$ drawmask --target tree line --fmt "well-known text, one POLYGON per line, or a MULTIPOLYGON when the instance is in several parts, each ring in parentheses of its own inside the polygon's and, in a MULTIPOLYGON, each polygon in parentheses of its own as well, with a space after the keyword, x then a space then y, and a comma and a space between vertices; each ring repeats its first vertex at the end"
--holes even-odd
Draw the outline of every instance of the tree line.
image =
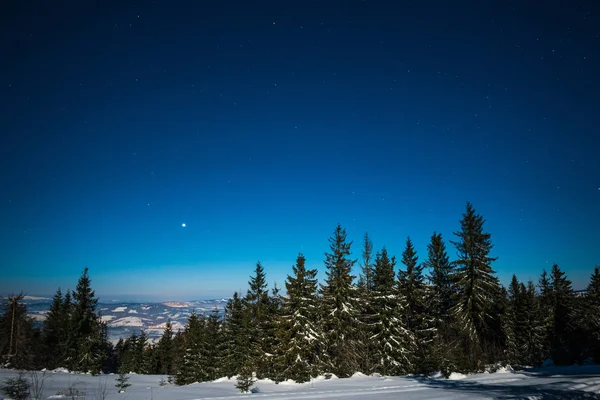
POLYGON ((468 202, 458 230, 450 242, 456 249, 456 259, 450 260, 442 234, 433 233, 422 263, 409 236, 399 261, 383 247, 376 252, 367 233, 363 238, 358 277, 352 274, 357 261, 352 258, 352 242, 347 240, 345 229, 338 225, 329 239, 329 250, 325 255, 326 278, 322 284, 317 281, 317 269, 307 269, 305 257, 300 253, 285 283, 286 295, 276 286, 269 290, 263 266, 258 262, 250 279, 247 294, 234 293, 221 315, 217 310, 207 315, 192 314, 183 330, 175 332, 169 321, 161 338, 155 343, 150 343, 145 332, 122 339, 114 346, 108 342, 106 325, 96 311, 97 303, 86 268, 73 293, 57 291, 41 330, 35 328, 22 303, 16 297, 6 302, 0 320, 0 352, 8 365, 17 368, 65 367, 75 371, 163 374, 171 376, 176 384, 210 381, 225 376, 269 378, 277 382, 289 379, 302 383, 325 373, 347 378, 355 373, 394 375, 483 371, 486 365, 501 363, 516 366, 538 366, 550 359, 559 365, 600 361, 600 267, 595 267, 585 295, 576 293, 565 273, 555 264, 549 272, 543 271, 538 282, 520 282, 514 274, 508 288, 502 287, 493 268, 491 235, 484 230, 485 219, 468 202))

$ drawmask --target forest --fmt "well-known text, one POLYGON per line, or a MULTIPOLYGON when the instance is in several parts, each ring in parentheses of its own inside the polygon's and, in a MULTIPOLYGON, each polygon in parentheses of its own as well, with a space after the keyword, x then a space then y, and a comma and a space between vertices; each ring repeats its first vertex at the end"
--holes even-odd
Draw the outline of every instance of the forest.
POLYGON ((175 384, 181 385, 235 376, 239 379, 266 378, 279 382, 290 379, 300 383, 325 373, 347 378, 355 373, 394 375, 483 371, 489 365, 510 365, 514 368, 552 363, 556 365, 600 363, 600 267, 594 267, 586 292, 575 292, 566 274, 555 264, 550 271, 542 271, 538 281, 520 282, 514 274, 507 289, 501 284, 493 268, 494 261, 491 234, 484 230, 485 219, 468 202, 457 231, 449 242, 455 249, 456 258, 450 259, 444 238, 436 232, 432 234, 425 258, 421 263, 409 236, 399 260, 384 247, 376 251, 367 233, 361 243, 360 260, 352 259, 352 242, 347 240, 346 230, 338 224, 329 240, 329 248, 324 260, 326 280, 318 282, 316 269, 307 269, 305 257, 299 253, 285 284, 285 296, 277 286, 269 288, 263 266, 258 262, 250 276, 248 293, 233 293, 222 314, 216 310, 208 315, 192 314, 183 330, 175 332, 169 322, 160 340, 152 344, 143 331, 113 345, 109 342, 106 323, 102 322, 87 267, 83 272, 74 290, 63 293, 58 288, 42 328, 36 327, 19 295, 4 299, 0 319, 0 353, 4 367, 27 370, 65 368, 70 370, 98 374, 109 372, 169 375, 175 384))

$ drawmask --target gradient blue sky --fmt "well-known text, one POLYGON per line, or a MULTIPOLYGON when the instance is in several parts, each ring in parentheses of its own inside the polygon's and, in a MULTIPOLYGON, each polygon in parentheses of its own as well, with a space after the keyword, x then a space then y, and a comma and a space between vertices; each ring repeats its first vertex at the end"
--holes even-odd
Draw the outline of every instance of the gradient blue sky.
POLYGON ((257 259, 262 261, 269 280, 282 286, 299 251, 324 277, 323 254, 337 222, 346 228, 359 259, 361 238, 368 230, 377 250, 384 245, 398 256, 410 234, 422 260, 433 230, 452 240, 467 200, 486 218, 498 259, 494 266, 504 284, 514 271, 522 279, 537 279, 542 269, 558 262, 579 289, 584 287, 600 256, 600 5, 597 1, 481 2, 404 1, 216 1, 3 2, 0 8, 0 188, 0 294, 22 291, 32 295, 52 294, 58 288, 73 288, 83 268, 89 266, 93 286, 102 298, 183 299, 229 296, 235 289, 244 291, 257 259))

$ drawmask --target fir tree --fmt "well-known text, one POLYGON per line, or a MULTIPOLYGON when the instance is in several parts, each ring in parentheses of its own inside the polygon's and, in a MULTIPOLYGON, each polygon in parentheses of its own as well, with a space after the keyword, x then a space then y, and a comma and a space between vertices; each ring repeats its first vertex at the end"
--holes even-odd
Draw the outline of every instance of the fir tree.
POLYGON ((451 310, 454 304, 453 267, 449 260, 442 235, 434 232, 427 247, 428 257, 422 266, 429 269, 428 277, 430 285, 428 304, 430 317, 437 333, 431 346, 431 360, 432 368, 443 371, 448 374, 454 369, 454 359, 456 328, 451 318, 451 310))
POLYGON ((70 355, 69 365, 72 370, 97 373, 101 371, 103 363, 107 355, 102 352, 106 347, 102 335, 102 323, 96 312, 97 303, 98 301, 91 287, 91 281, 88 275, 88 268, 85 268, 83 273, 78 282, 76 289, 73 293, 73 301, 71 319, 72 325, 73 351, 70 355))
POLYGON ((595 362, 600 363, 600 267, 596 266, 590 280, 585 297, 585 316, 587 335, 589 343, 589 354, 593 357, 595 362))
POLYGON ((359 277, 358 286, 359 289, 365 291, 369 291, 373 290, 374 286, 373 278, 374 274, 374 269, 372 263, 373 244, 370 238, 368 233, 365 233, 363 240, 362 260, 361 267, 361 273, 359 277))
POLYGON ((248 283, 249 287, 245 300, 249 319, 248 322, 248 332, 250 340, 248 351, 250 359, 250 363, 257 373, 259 378, 265 377, 268 372, 268 359, 271 349, 268 348, 267 331, 267 326, 270 315, 269 302, 269 296, 265 273, 261 263, 257 262, 254 274, 248 283))
POLYGON ((503 327, 505 332, 506 344, 506 351, 507 361, 513 365, 521 364, 521 342, 524 338, 524 335, 522 323, 523 315, 520 284, 515 274, 513 274, 508 291, 508 305, 505 313, 503 316, 503 327))
MULTIPOLYGON (((183 330, 178 330, 173 337, 173 361, 171 375, 175 375, 179 370, 186 352, 185 337, 183 330)), ((173 380, 171 377, 168 379, 173 380)))
POLYGON ((570 364, 576 360, 578 356, 572 352, 574 344, 572 340, 574 331, 573 321, 574 305, 574 295, 571 283, 557 264, 554 264, 551 271, 551 302, 553 311, 552 316, 551 357, 556 364, 565 365, 570 364))
POLYGON ((19 372, 16 377, 6 378, 4 386, 0 389, 9 399, 18 400, 25 400, 30 398, 30 385, 28 381, 25 376, 25 372, 19 372))
POLYGON ((423 267, 418 264, 418 258, 410 237, 408 237, 405 248, 402 254, 402 262, 406 267, 406 271, 399 270, 399 282, 401 293, 406 302, 406 317, 407 329, 413 333, 417 345, 415 353, 415 372, 422 374, 432 372, 433 366, 430 351, 434 336, 436 331, 433 319, 429 316, 428 301, 429 295, 422 271, 423 267))
POLYGON ((543 362, 544 356, 543 350, 545 334, 545 328, 542 322, 541 317, 539 300, 536 295, 536 291, 533 282, 529 281, 526 288, 521 284, 521 298, 523 314, 523 329, 521 333, 523 337, 521 341, 521 362, 525 365, 539 365, 543 362))
POLYGON ((174 352, 173 331, 170 319, 166 324, 165 329, 156 347, 157 369, 157 374, 170 375, 173 373, 174 352))
POLYGON ((544 269, 540 277, 538 285, 539 291, 539 316, 543 338, 542 343, 542 356, 544 360, 551 357, 551 342, 553 331, 553 317, 554 311, 552 290, 551 283, 546 270, 544 269))
POLYGON ((278 360, 277 354, 281 347, 281 336, 279 332, 281 328, 283 311, 283 300, 280 293, 280 289, 275 281, 269 298, 267 312, 262 322, 261 327, 263 338, 262 345, 264 353, 262 368, 262 375, 270 378, 278 382, 281 380, 281 369, 278 360))
POLYGON ((324 344, 322 335, 318 328, 317 321, 318 316, 317 303, 317 269, 306 269, 304 256, 299 254, 293 267, 293 276, 288 275, 286 282, 287 297, 284 301, 281 319, 281 328, 278 332, 281 342, 281 346, 277 353, 277 363, 280 376, 280 380, 286 379, 292 379, 298 382, 305 382, 318 375, 321 371, 324 355, 324 344))
POLYGON ((362 345, 359 349, 360 370, 367 373, 373 372, 376 362, 374 358, 374 344, 369 339, 371 334, 369 324, 376 312, 373 307, 374 287, 374 269, 372 257, 373 249, 373 245, 368 233, 365 233, 363 240, 362 261, 360 265, 361 271, 358 282, 358 293, 360 312, 359 338, 362 345))
POLYGON ((453 272, 452 264, 449 261, 442 235, 434 232, 427 247, 428 253, 428 257, 423 266, 430 269, 429 279, 431 286, 431 314, 437 323, 438 328, 440 330, 450 315, 450 311, 453 305, 453 284, 452 280, 453 272))
POLYGON ((352 242, 347 242, 345 229, 338 225, 335 230, 333 237, 329 238, 331 253, 325 253, 326 278, 325 285, 321 285, 323 320, 323 330, 328 349, 328 355, 331 362, 332 372, 341 377, 348 377, 358 370, 360 365, 359 352, 361 345, 358 334, 360 313, 357 303, 357 291, 352 282, 354 277, 351 273, 352 267, 356 261, 350 259, 352 242))
POLYGON ((126 373, 122 373, 117 377, 115 386, 118 390, 118 393, 124 393, 128 387, 132 386, 131 385, 128 381, 129 381, 129 377, 126 373))
POLYGON ((396 262, 395 257, 390 258, 385 247, 376 254, 374 270, 373 288, 374 292, 374 307, 376 311, 373 315, 369 325, 371 329, 370 341, 374 344, 373 355, 376 363, 375 371, 384 375, 400 375, 405 374, 413 370, 413 362, 416 345, 413 333, 407 329, 407 325, 405 313, 408 306, 396 282, 394 269, 396 262))
POLYGON ((493 361, 492 349, 495 349, 498 341, 498 335, 494 328, 498 325, 499 315, 491 313, 495 303, 499 299, 500 289, 499 282, 490 264, 496 260, 489 255, 493 247, 490 234, 483 230, 484 218, 477 214, 471 204, 467 202, 466 211, 461 221, 461 229, 455 233, 459 240, 451 242, 456 246, 458 258, 454 263, 456 267, 454 282, 455 281, 457 292, 452 310, 454 318, 462 333, 465 359, 464 366, 469 370, 475 370, 480 368, 481 362, 485 363, 493 361))
POLYGON ((2 360, 7 363, 10 367, 20 369, 35 369, 38 365, 40 361, 37 356, 40 354, 40 333, 39 329, 35 328, 33 321, 27 314, 27 306, 22 302, 24 295, 22 294, 10 296, 3 301, 2 307, 2 311, 0 315, 0 356, 2 360))
POLYGON ((224 312, 223 337, 225 350, 223 364, 223 371, 224 375, 230 378, 238 374, 240 369, 240 365, 244 364, 249 356, 247 351, 249 343, 248 331, 249 323, 248 313, 245 312, 244 303, 236 291, 232 298, 227 302, 224 312))
POLYGON ((180 366, 175 376, 175 383, 178 385, 184 385, 203 381, 205 372, 203 370, 202 349, 204 336, 203 321, 193 312, 188 319, 184 332, 185 344, 185 353, 180 366))
POLYGON ((65 316, 63 313, 63 296, 60 288, 58 288, 55 294, 43 324, 43 339, 45 350, 45 366, 49 369, 54 369, 60 366, 64 361, 65 355, 60 351, 67 339, 63 336, 65 331, 63 327, 64 325, 65 316))
POLYGON ((206 320, 203 338, 203 344, 201 348, 201 381, 211 381, 220 377, 221 369, 220 367, 223 361, 221 337, 221 323, 218 309, 214 309, 210 314, 206 320))
POLYGON ((242 393, 248 393, 253 385, 255 380, 254 380, 252 368, 249 357, 242 364, 238 375, 236 381, 236 388, 242 393))

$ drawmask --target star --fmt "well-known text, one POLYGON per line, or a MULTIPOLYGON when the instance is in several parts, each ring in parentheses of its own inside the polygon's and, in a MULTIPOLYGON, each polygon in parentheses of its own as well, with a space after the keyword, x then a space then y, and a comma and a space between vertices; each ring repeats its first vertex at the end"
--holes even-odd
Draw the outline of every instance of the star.
POLYGON ((181 224, 182 227, 186 227, 186 224, 184 223, 181 224))

